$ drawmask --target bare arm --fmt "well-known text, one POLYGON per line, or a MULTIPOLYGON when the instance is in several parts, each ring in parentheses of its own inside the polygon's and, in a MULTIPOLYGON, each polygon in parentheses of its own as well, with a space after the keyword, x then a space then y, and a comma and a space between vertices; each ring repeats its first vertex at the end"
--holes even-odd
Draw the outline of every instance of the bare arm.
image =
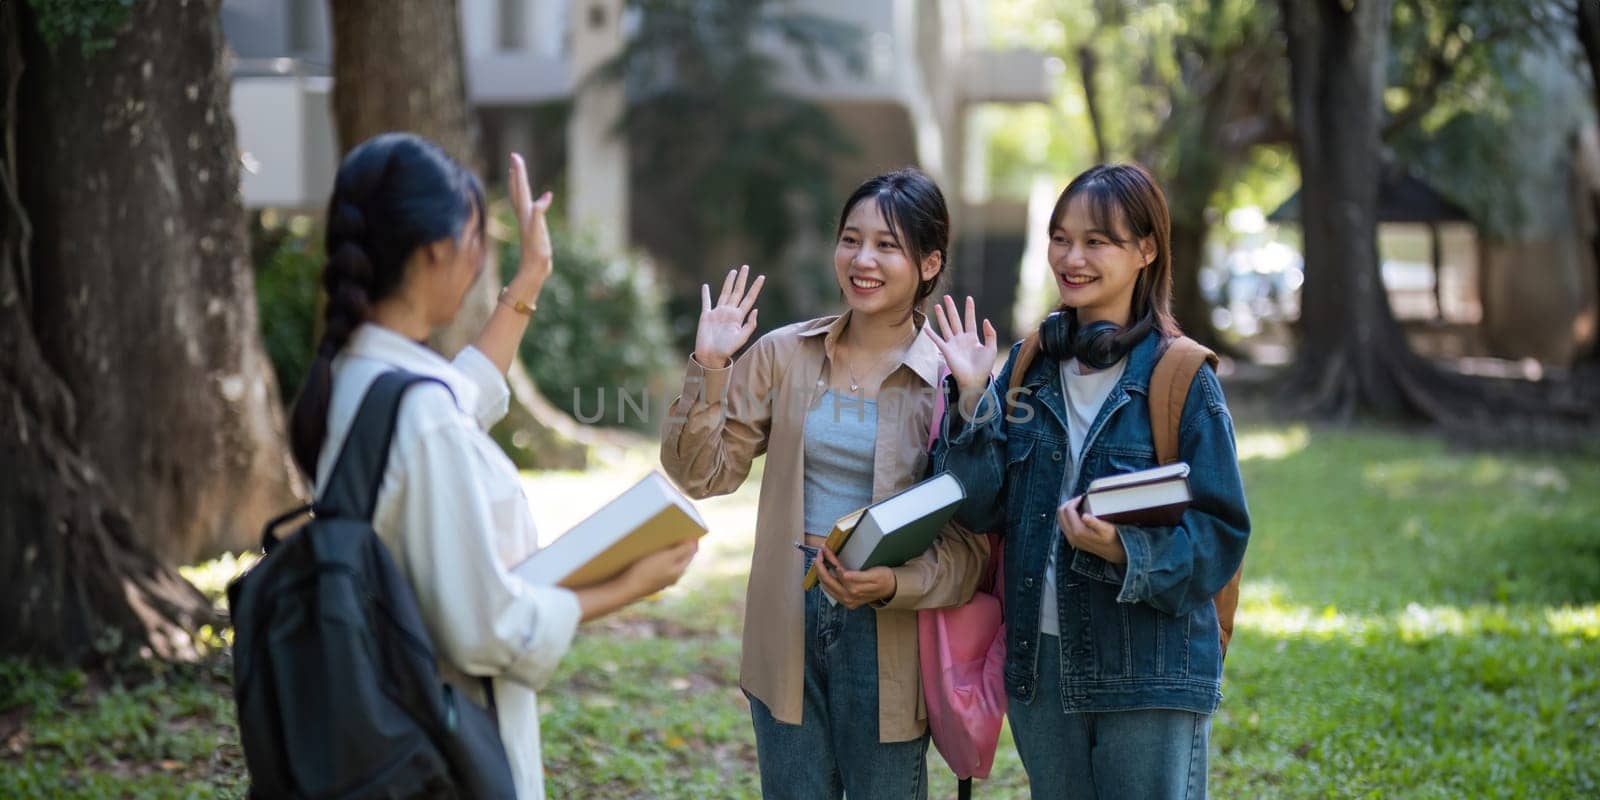
POLYGON ((553 270, 553 253, 545 216, 554 198, 548 190, 536 199, 532 198, 524 162, 519 155, 512 154, 508 178, 512 205, 518 221, 521 256, 517 273, 506 285, 502 296, 474 344, 503 374, 509 370, 531 318, 531 313, 544 284, 553 270), (518 302, 526 304, 530 313, 524 313, 515 307, 518 302))

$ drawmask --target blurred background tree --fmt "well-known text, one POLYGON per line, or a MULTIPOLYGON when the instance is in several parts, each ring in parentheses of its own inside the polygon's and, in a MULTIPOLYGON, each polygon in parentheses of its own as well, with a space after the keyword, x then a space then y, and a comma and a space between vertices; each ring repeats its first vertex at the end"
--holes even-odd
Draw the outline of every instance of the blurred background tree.
POLYGON ((809 228, 831 237, 835 207, 834 166, 854 152, 854 145, 824 110, 781 86, 786 65, 770 45, 777 43, 794 49, 804 68, 818 75, 829 59, 859 73, 863 59, 861 35, 854 27, 799 8, 787 0, 629 0, 628 7, 637 16, 636 30, 619 55, 599 70, 596 80, 623 82, 628 102, 616 130, 630 142, 632 182, 639 189, 630 223, 636 243, 655 253, 666 278, 668 310, 679 349, 690 346, 699 305, 699 285, 725 267, 749 263, 770 277, 762 301, 769 320, 792 320, 813 313, 835 284, 813 268, 787 269, 786 251, 800 230, 809 228))
POLYGON ((168 565, 251 544, 261 524, 304 492, 288 456, 274 375, 261 347, 239 190, 240 170, 229 103, 230 76, 217 17, 221 0, 186 2, 56 1, 0 4, 0 86, 4 86, 0 290, 0 472, 0 606, 8 622, 0 631, 0 651, 79 663, 138 653, 168 658, 194 657, 196 628, 212 619, 209 602, 168 565))
MULTIPOLYGON (((455 0, 343 0, 330 4, 333 39, 334 107, 341 153, 369 138, 385 131, 408 131, 431 139, 481 176, 487 164, 479 151, 474 121, 467 103, 459 6, 455 0)), ((497 426, 499 439, 524 443, 511 453, 521 466, 577 468, 586 464, 588 442, 581 427, 546 400, 518 358, 506 377, 513 393, 510 412, 497 426)), ((498 270, 486 270, 474 285, 455 320, 430 336, 430 345, 449 358, 470 343, 493 312, 501 283, 498 270)), ((497 153, 493 162, 497 174, 506 155, 497 153)))

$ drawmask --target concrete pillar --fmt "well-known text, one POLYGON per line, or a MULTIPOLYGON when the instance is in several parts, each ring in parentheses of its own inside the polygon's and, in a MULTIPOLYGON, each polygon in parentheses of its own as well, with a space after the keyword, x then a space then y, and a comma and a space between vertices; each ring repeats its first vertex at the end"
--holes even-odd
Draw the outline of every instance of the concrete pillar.
POLYGON ((577 226, 592 233, 604 247, 620 249, 628 243, 629 156, 626 141, 612 131, 626 104, 622 85, 585 86, 585 80, 595 68, 615 56, 623 47, 622 23, 623 0, 572 0, 570 17, 572 65, 576 92, 568 133, 569 215, 577 226))

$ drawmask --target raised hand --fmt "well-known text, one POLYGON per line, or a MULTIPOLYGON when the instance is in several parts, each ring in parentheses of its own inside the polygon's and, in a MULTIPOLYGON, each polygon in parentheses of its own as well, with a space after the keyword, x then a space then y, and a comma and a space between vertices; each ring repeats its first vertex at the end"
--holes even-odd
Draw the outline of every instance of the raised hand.
POLYGON ((508 181, 511 203, 519 226, 520 256, 519 271, 533 275, 540 287, 553 270, 553 250, 546 220, 546 213, 554 200, 551 191, 544 192, 536 199, 532 197, 525 164, 520 154, 511 154, 508 181))
POLYGON ((754 282, 748 284, 749 268, 747 264, 738 270, 729 270, 716 303, 712 303, 709 285, 702 284, 702 309, 696 334, 694 356, 704 367, 721 368, 730 364, 732 355, 742 347, 756 328, 758 311, 754 306, 765 280, 764 275, 757 276, 754 282))
POLYGON ((997 335, 988 319, 982 320, 982 338, 980 338, 973 297, 966 297, 964 318, 958 313, 956 303, 949 295, 945 295, 941 303, 935 305, 934 312, 939 332, 929 332, 943 356, 949 370, 964 394, 979 392, 987 387, 998 351, 997 335))

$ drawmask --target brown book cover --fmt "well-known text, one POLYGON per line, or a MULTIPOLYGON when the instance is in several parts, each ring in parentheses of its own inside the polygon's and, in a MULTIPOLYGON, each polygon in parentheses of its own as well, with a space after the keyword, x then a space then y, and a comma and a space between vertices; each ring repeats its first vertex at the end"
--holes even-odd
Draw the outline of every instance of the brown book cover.
POLYGON ((569 588, 587 586, 613 577, 644 556, 706 534, 707 526, 695 506, 662 474, 652 471, 637 483, 512 569, 517 576, 535 585, 558 585, 569 588))
POLYGON ((1089 485, 1080 508, 1081 513, 1091 514, 1106 522, 1144 526, 1175 526, 1179 523, 1191 500, 1187 478, 1189 469, 1187 464, 1181 462, 1165 466, 1097 479, 1089 485))

